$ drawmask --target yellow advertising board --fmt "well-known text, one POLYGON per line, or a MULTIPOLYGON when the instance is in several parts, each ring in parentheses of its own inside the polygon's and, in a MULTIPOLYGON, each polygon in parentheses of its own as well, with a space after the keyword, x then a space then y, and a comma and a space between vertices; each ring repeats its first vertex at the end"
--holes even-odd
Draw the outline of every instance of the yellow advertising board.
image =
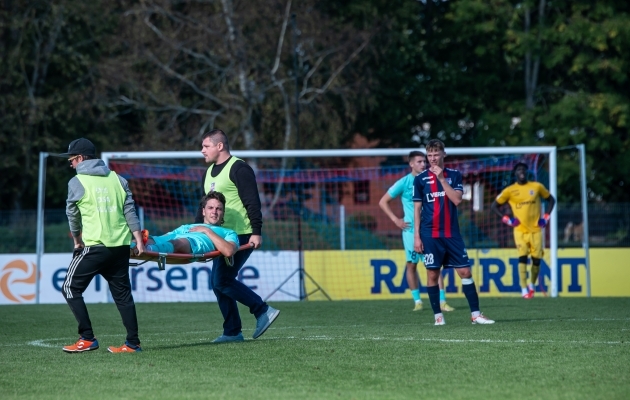
MULTIPOLYGON (((304 260, 305 272, 334 300, 409 299, 410 295, 405 275, 405 254, 403 250, 387 251, 376 250, 372 251, 304 251, 304 260)), ((493 297, 520 296, 520 290, 516 252, 510 249, 468 249, 468 254, 473 264, 473 277, 480 296, 493 297)), ((630 248, 599 248, 590 250, 591 296, 630 296, 630 248)), ((585 297, 587 293, 587 274, 583 249, 558 249, 558 295, 564 297, 585 297)), ((449 297, 463 297, 459 278, 453 269, 444 270, 446 292, 449 297)), ((550 292, 550 273, 548 255, 541 265, 539 284, 536 291, 543 295, 550 292)), ((316 287, 312 280, 305 279, 307 293, 315 292, 309 299, 326 299, 321 292, 315 291, 316 287)), ((419 263, 418 270, 421 281, 425 280, 425 271, 423 265, 419 263)), ((423 285, 420 291, 426 291, 423 285)))

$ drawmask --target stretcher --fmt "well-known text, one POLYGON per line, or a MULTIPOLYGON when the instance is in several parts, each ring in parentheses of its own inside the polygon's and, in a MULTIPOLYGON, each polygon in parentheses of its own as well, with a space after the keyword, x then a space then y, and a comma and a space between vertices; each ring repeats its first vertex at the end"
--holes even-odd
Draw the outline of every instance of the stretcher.
MULTIPOLYGON (((186 264, 196 262, 210 262, 215 258, 223 255, 217 250, 201 254, 185 253, 166 253, 151 251, 146 251, 141 255, 134 254, 133 249, 130 253, 130 260, 138 260, 136 261, 130 261, 128 266, 136 267, 144 264, 148 262, 157 262, 159 270, 165 270, 166 264, 186 264)), ((253 247, 252 242, 239 247, 237 252, 248 249, 253 247)), ((228 265, 232 265, 232 257, 228 257, 227 260, 228 265)))

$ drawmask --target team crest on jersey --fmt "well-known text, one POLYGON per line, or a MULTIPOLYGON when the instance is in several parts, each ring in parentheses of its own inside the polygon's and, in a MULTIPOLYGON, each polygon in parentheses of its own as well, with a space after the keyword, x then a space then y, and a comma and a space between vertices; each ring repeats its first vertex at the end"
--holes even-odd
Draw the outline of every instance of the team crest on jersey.
POLYGON ((529 193, 530 195, 534 195, 534 191, 532 190, 530 190, 529 193))
POLYGON ((211 182, 209 190, 209 192, 214 192, 215 188, 215 182, 211 182))
POLYGON ((452 183, 452 182, 451 178, 448 178, 447 176, 446 180, 450 186, 452 183))

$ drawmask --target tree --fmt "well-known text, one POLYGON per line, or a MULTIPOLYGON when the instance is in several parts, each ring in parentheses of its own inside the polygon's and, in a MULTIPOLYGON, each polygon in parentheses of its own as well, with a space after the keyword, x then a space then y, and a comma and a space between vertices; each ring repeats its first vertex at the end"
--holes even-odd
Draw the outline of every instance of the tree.
POLYGON ((147 1, 125 12, 122 37, 130 49, 115 63, 125 66, 129 79, 121 81, 118 98, 112 105, 118 108, 119 113, 140 112, 146 115, 147 130, 154 132, 151 145, 185 148, 198 147, 200 134, 216 125, 225 130, 233 141, 246 149, 263 148, 290 148, 295 145, 293 119, 291 115, 292 102, 295 97, 304 111, 300 121, 304 126, 302 145, 317 146, 324 142, 329 147, 338 147, 345 121, 352 113, 345 114, 343 105, 349 108, 358 94, 352 88, 359 79, 348 67, 369 43, 369 34, 330 21, 316 7, 314 2, 300 2, 297 7, 291 0, 258 3, 224 0, 218 2, 176 1, 147 1), (289 44, 291 14, 296 16, 295 43, 289 44), (326 127, 319 135, 312 135, 322 127, 326 127), (294 48, 298 62, 293 66, 294 48), (300 87, 295 88, 295 73, 300 87), (336 136, 331 143, 328 134, 336 136))
MULTIPOLYGON (((5 2, 6 7, 0 11, 2 52, 0 59, 0 143, 3 155, 0 161, 0 183, 3 195, 0 199, 0 208, 19 210, 25 207, 34 208, 36 203, 38 163, 38 151, 60 152, 73 139, 84 135, 95 127, 95 88, 98 75, 95 66, 101 54, 100 40, 111 27, 110 20, 101 16, 101 2, 88 5, 79 0, 65 0, 53 3, 45 1, 25 1, 5 2)), ((63 196, 58 200, 61 204, 66 196, 61 194, 66 185, 54 184, 57 179, 67 179, 66 175, 53 177, 51 187, 60 189, 51 196, 63 196)))

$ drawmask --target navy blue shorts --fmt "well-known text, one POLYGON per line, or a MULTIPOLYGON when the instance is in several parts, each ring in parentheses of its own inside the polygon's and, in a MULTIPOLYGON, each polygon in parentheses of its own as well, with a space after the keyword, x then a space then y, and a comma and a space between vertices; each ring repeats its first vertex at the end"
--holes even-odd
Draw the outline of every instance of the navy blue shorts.
POLYGON ((462 237, 442 238, 423 237, 422 240, 424 247, 424 264, 427 269, 439 269, 440 267, 449 268, 456 268, 471 267, 470 262, 462 237))

